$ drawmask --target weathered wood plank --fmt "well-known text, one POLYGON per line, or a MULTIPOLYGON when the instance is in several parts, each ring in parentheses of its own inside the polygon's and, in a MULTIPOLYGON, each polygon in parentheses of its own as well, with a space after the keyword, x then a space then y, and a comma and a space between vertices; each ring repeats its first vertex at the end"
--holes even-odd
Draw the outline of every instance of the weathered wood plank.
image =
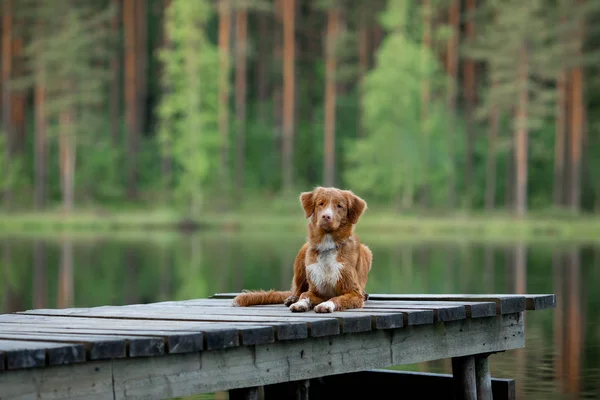
MULTIPOLYGON (((22 332, 10 334, 10 333, 0 332, 0 340, 17 340, 26 341, 31 343, 40 342, 65 343, 80 344, 84 345, 89 359, 94 360, 117 358, 127 357, 127 342, 125 338, 121 337, 112 338, 88 336, 65 335, 55 334, 45 334, 22 332)), ((143 339, 142 346, 134 347, 134 354, 141 347, 148 346, 147 340, 143 339)))
POLYGON ((38 367, 46 365, 46 361, 51 365, 58 365, 78 363, 85 361, 85 349, 83 345, 79 344, 62 344, 43 342, 30 342, 18 340, 10 340, 0 339, 0 352, 4 357, 3 367, 8 370, 26 368, 38 367))
POLYGON ((386 329, 402 327, 404 319, 402 312, 397 310, 382 310, 374 315, 367 315, 363 312, 358 313, 353 310, 349 310, 328 314, 321 314, 311 311, 304 313, 292 313, 287 307, 280 305, 241 308, 223 304, 223 307, 206 307, 201 304, 184 304, 174 302, 167 305, 158 305, 158 303, 149 304, 142 306, 137 305, 133 306, 124 306, 128 309, 144 310, 144 312, 165 311, 173 312, 176 310, 187 315, 193 314, 212 315, 219 315, 262 316, 292 318, 304 318, 308 315, 313 318, 337 318, 340 323, 340 328, 343 333, 353 333, 367 331, 373 329, 386 329))
MULTIPOLYGON (((36 368, 11 371, 6 371, 0 374, 0 391, 2 400, 53 399, 79 399, 100 400, 113 399, 113 375, 112 361, 96 361, 57 367, 36 368), (10 377, 21 380, 18 385, 6 384, 10 377), (51 373, 51 379, 47 374, 51 373)), ((152 360, 152 358, 145 358, 145 360, 152 360)))
POLYGON ((301 339, 308 337, 308 328, 306 322, 285 322, 268 324, 262 323, 252 323, 238 322, 234 324, 225 324, 215 321, 197 322, 199 321, 132 319, 118 319, 87 317, 70 317, 27 314, 6 314, 0 316, 0 323, 38 324, 42 323, 57 326, 63 326, 109 330, 117 329, 124 330, 144 330, 175 331, 187 331, 195 333, 207 334, 212 337, 218 334, 219 330, 227 330, 264 325, 271 326, 275 329, 277 340, 301 339))
MULTIPOLYGON (((358 394, 367 396, 372 393, 373 388, 377 388, 378 392, 384 393, 401 388, 403 393, 419 393, 419 398, 426 399, 440 399, 449 398, 449 393, 453 393, 453 376, 449 374, 443 374, 393 370, 377 369, 373 370, 328 376, 311 381, 311 399, 320 400, 338 398, 349 398, 358 397, 358 394)), ((509 379, 491 378, 493 400, 515 400, 515 379, 509 379)), ((269 384, 265 389, 265 400, 277 400, 285 397, 273 397, 268 395, 273 391, 269 384)))
MULTIPOLYGON (((496 315, 496 302, 467 302, 449 301, 445 302, 439 301, 386 301, 382 300, 376 301, 369 299, 361 309, 353 309, 342 312, 356 312, 364 310, 373 310, 380 309, 381 311, 390 312, 396 309, 424 309, 443 310, 438 314, 436 311, 436 320, 445 321, 460 319, 468 317, 473 318, 492 316, 496 315)), ((190 306, 209 308, 219 307, 220 308, 225 307, 232 308, 234 313, 238 313, 238 307, 232 307, 230 300, 216 299, 198 299, 179 302, 168 302, 147 304, 147 306, 169 306, 173 307, 190 306)), ((269 308, 288 309, 282 305, 262 305, 240 308, 246 312, 253 312, 251 310, 269 308)), ((136 305, 133 307, 138 307, 141 305, 136 305)), ((339 311, 334 314, 339 314, 339 311)))
MULTIPOLYGON (((431 301, 426 301, 427 306, 447 306, 449 305, 464 306, 466 311, 466 316, 469 318, 477 318, 493 316, 497 314, 497 310, 495 302, 459 302, 449 301, 445 302, 431 301)), ((403 307, 407 308, 418 307, 422 307, 424 302, 412 301, 396 301, 374 300, 369 299, 365 304, 365 309, 378 308, 398 308, 403 307)))
POLYGON ((202 350, 203 342, 203 338, 202 333, 183 332, 175 331, 170 332, 146 330, 137 330, 133 331, 121 329, 114 329, 108 330, 71 327, 61 327, 54 325, 28 324, 20 327, 13 324, 0 323, 0 335, 4 333, 9 334, 18 334, 22 332, 33 333, 61 334, 78 335, 88 335, 112 337, 116 336, 127 337, 134 337, 138 336, 145 337, 155 337, 163 340, 165 347, 165 352, 172 354, 198 351, 202 350))
POLYGON ((67 388, 82 398, 88 392, 100 397, 98 386, 90 387, 90 381, 103 383, 104 376, 95 373, 92 367, 112 367, 113 386, 105 390, 106 397, 121 399, 154 398, 159 399, 291 381, 295 381, 329 375, 418 362, 524 347, 523 320, 519 315, 501 315, 477 320, 467 319, 440 324, 421 325, 392 330, 377 330, 360 333, 239 347, 223 350, 173 355, 157 358, 131 358, 81 364, 81 368, 74 366, 52 367, 40 371, 35 369, 1 373, 0 386, 6 399, 15 399, 30 393, 35 385, 40 392, 35 395, 44 398, 51 394, 56 398, 66 395, 67 388), (68 384, 60 378, 68 374, 71 378, 68 384), (59 383, 65 385, 61 390, 59 383))
MULTIPOLYGON (((442 317, 448 320, 453 320, 453 315, 459 316, 464 314, 457 308, 438 305, 428 308, 410 307, 405 309, 401 308, 391 308, 371 311, 365 308, 340 311, 329 314, 320 314, 310 311, 303 313, 293 313, 286 307, 282 305, 265 305, 249 307, 232 307, 229 302, 214 303, 214 301, 203 299, 209 303, 192 301, 181 304, 183 302, 170 302, 162 309, 183 308, 186 314, 190 312, 205 315, 217 314, 222 315, 278 316, 289 318, 304 318, 308 316, 312 318, 336 318, 341 320, 343 332, 347 333, 360 331, 350 325, 353 317, 361 318, 365 328, 367 324, 365 314, 370 314, 372 329, 384 329, 397 328, 406 325, 413 325, 429 323, 433 323, 434 313, 430 310, 447 308, 449 316, 442 317), (344 325, 348 326, 343 330, 344 325)), ((152 310, 156 308, 147 308, 140 305, 135 305, 136 309, 152 310)), ((144 306, 152 307, 156 304, 166 304, 164 303, 152 303, 144 306)))
POLYGON ((458 400, 477 400, 476 374, 475 371, 475 357, 471 355, 471 356, 452 357, 452 369, 454 378, 455 394, 455 398, 458 400))
MULTIPOLYGON (((308 322, 310 336, 318 337, 325 335, 334 335, 340 333, 340 325, 339 320, 331 316, 322 319, 317 318, 313 315, 310 319, 303 316, 296 317, 292 315, 288 317, 277 317, 245 315, 217 315, 198 312, 187 311, 184 313, 174 313, 172 310, 147 312, 143 310, 119 309, 100 310, 100 307, 96 309, 69 309, 57 310, 51 309, 26 311, 27 314, 53 316, 51 315, 85 317, 108 318, 163 320, 211 321, 224 323, 251 322, 255 323, 259 322, 271 324, 285 322, 289 323, 301 321, 308 322)), ((253 336, 252 327, 247 327, 239 328, 243 335, 253 336)))
MULTIPOLYGON (((436 301, 453 301, 482 302, 492 301, 496 303, 498 307, 499 313, 506 314, 528 310, 538 310, 555 307, 555 294, 549 294, 468 294, 370 294, 368 300, 404 300, 427 301, 431 300, 436 301)), ((231 299, 240 293, 216 293, 209 299, 231 299)))

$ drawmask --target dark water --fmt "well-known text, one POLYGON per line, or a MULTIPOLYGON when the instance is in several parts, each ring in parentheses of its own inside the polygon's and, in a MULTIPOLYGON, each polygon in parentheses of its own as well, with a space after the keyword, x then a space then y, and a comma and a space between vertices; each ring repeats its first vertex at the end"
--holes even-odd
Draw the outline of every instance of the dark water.
MULTIPOLYGON (((526 348, 491 356, 492 376, 516 378, 519 399, 583 399, 600 398, 600 247, 574 243, 529 244, 525 243, 483 243, 406 242, 387 238, 362 236, 374 252, 374 264, 368 283, 368 293, 556 293, 558 302, 557 309, 528 313, 526 317, 526 348)), ((2 270, 0 289, 0 311, 9 312, 31 308, 112 305, 203 297, 219 292, 256 288, 287 288, 292 278, 292 262, 303 240, 302 235, 279 233, 264 233, 253 235, 206 234, 191 236, 150 236, 143 238, 67 237, 50 239, 0 239, 0 263, 2 270)), ((401 367, 405 369, 435 372, 450 372, 449 360, 401 367)), ((217 398, 226 398, 224 394, 216 394, 217 398)))

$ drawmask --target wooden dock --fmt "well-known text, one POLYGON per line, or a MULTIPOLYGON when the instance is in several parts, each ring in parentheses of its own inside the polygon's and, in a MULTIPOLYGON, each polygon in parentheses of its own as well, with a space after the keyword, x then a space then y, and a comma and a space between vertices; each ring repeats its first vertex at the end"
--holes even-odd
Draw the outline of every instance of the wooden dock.
POLYGON ((525 338, 523 313, 555 307, 555 295, 371 295, 363 309, 324 314, 291 312, 282 305, 242 308, 230 306, 234 293, 223 293, 205 299, 120 306, 60 309, 40 309, 0 315, 0 399, 162 399, 218 391, 229 391, 229 399, 293 399, 353 397, 362 390, 389 385, 405 389, 415 387, 424 395, 434 395, 438 398, 491 399, 514 399, 514 380, 492 379, 487 360, 490 354, 523 347, 525 338), (452 357, 453 375, 421 374, 384 370, 380 368, 452 357))

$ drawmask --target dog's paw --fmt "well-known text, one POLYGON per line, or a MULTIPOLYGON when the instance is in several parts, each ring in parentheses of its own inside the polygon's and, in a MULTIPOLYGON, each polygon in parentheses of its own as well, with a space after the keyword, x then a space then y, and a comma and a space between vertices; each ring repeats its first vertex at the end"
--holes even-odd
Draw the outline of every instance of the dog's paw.
POLYGON ((284 305, 288 307, 295 303, 299 300, 299 297, 297 296, 291 295, 293 296, 290 296, 284 300, 284 305))
POLYGON ((335 304, 331 301, 327 301, 320 304, 315 307, 314 311, 318 313, 330 313, 335 311, 335 304))
POLYGON ((289 306, 289 309, 293 312, 305 312, 309 310, 310 308, 310 300, 306 299, 302 299, 289 306))

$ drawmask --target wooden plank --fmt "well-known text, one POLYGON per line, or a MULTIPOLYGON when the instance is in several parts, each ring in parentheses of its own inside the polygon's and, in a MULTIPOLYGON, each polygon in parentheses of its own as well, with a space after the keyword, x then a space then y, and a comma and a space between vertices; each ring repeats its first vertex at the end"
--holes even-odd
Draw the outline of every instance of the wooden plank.
MULTIPOLYGON (((298 318, 309 316, 313 318, 335 318, 342 319, 342 326, 345 318, 358 317, 364 318, 365 313, 371 315, 372 323, 372 329, 383 329, 398 328, 403 326, 433 323, 434 313, 430 310, 434 309, 448 308, 448 315, 447 320, 452 320, 453 307, 445 307, 440 304, 429 308, 410 307, 405 309, 397 308, 382 309, 377 312, 372 312, 366 308, 348 310, 321 314, 310 311, 303 313, 293 313, 286 307, 282 305, 265 305, 249 307, 232 307, 229 302, 202 299, 182 302, 154 303, 144 306, 152 306, 156 304, 165 305, 165 307, 190 309, 195 313, 208 314, 235 315, 248 315, 263 316, 268 315, 298 318), (279 314, 273 314, 273 310, 278 310, 279 314), (401 317, 399 314, 408 314, 401 317)), ((135 309, 147 309, 140 305, 136 305, 135 309)), ((456 315, 464 314, 457 308, 456 315)), ((354 332, 348 328, 344 332, 354 332)))
POLYGON ((475 373, 475 357, 471 355, 471 356, 456 357, 452 358, 452 368, 454 380, 455 395, 456 399, 469 400, 477 400, 476 374, 475 373))
POLYGON ((368 315, 364 312, 358 313, 353 310, 348 310, 330 314, 326 313, 320 314, 311 310, 305 313, 292 313, 286 306, 265 306, 244 308, 227 306, 219 307, 206 307, 201 304, 197 305, 191 304, 172 303, 168 305, 158 305, 154 303, 141 306, 125 306, 121 309, 128 309, 142 310, 145 312, 173 312, 176 310, 187 315, 193 314, 212 315, 219 315, 262 316, 292 318, 304 318, 308 315, 314 318, 337 318, 340 323, 340 328, 343 333, 354 333, 366 331, 373 329, 383 329, 398 328, 403 326, 404 317, 401 311, 393 310, 384 310, 373 315, 368 315))
POLYGON ((89 394, 100 398, 105 397, 119 399, 150 398, 171 398, 204 393, 314 378, 329 375, 346 373, 467 355, 508 350, 524 346, 523 319, 519 313, 475 320, 467 319, 440 324, 423 325, 391 330, 377 330, 360 333, 273 343, 262 345, 237 347, 224 350, 172 355, 158 358, 132 358, 92 362, 76 365, 0 373, 3 400, 29 397, 33 388, 38 388, 33 397, 46 398, 51 396, 57 398, 71 396, 85 397, 89 394), (107 388, 103 368, 112 368, 108 376, 115 379, 107 388))
MULTIPOLYGON (((28 314, 41 315, 55 315, 85 317, 133 319, 166 320, 209 321, 225 323, 250 322, 259 322, 272 324, 284 322, 288 323, 302 321, 307 322, 309 326, 309 335, 316 337, 327 335, 340 334, 340 325, 338 320, 330 316, 322 319, 316 318, 313 314, 310 319, 303 316, 275 317, 246 315, 217 315, 198 312, 175 313, 171 310, 146 312, 143 310, 119 309, 100 310, 100 307, 96 309, 72 309, 56 310, 52 309, 27 311, 28 314)), ((239 329, 243 335, 253 336, 252 327, 244 327, 239 329)))
MULTIPOLYGON (((127 357, 127 343, 125 339, 121 337, 113 338, 86 336, 65 335, 53 334, 45 334, 22 332, 15 334, 0 332, 0 340, 17 340, 26 341, 31 343, 38 342, 69 343, 84 345, 89 359, 95 360, 127 357)), ((134 352, 138 350, 134 347, 134 352)), ((145 346, 148 343, 144 341, 145 346)))
POLYGON ((85 350, 82 344, 62 344, 43 342, 32 342, 17 340, 10 340, 0 339, 0 352, 3 356, 4 361, 2 365, 7 370, 26 368, 38 367, 46 365, 46 361, 51 365, 58 365, 78 363, 85 361, 85 350))
POLYGON ((0 352, 0 372, 4 371, 6 367, 5 368, 6 358, 4 353, 0 352))
MULTIPOLYGON (((497 314, 496 302, 456 302, 450 301, 446 302, 426 301, 427 306, 440 306, 449 305, 464 306, 466 311, 466 316, 469 318, 477 318, 493 316, 497 314)), ((365 304, 364 308, 368 309, 375 308, 399 308, 403 307, 407 308, 418 307, 423 307, 423 302, 411 301, 395 301, 373 300, 369 299, 365 304)))
MULTIPOLYGON (((450 301, 485 302, 492 301, 496 303, 498 308, 498 313, 507 314, 529 310, 538 310, 555 307, 556 303, 554 294, 529 294, 525 295, 515 294, 369 294, 369 300, 387 300, 442 301, 450 301)), ((231 299, 240 293, 216 293, 209 299, 231 299)))
POLYGON ((21 332, 35 333, 63 334, 105 336, 110 337, 114 336, 133 337, 139 336, 146 337, 157 337, 164 341, 165 352, 171 354, 193 352, 202 350, 203 342, 203 338, 202 333, 198 333, 174 331, 169 332, 161 331, 113 329, 109 330, 103 329, 94 329, 71 327, 62 327, 57 325, 37 324, 28 324, 24 327, 15 326, 15 324, 0 323, 0 333, 10 333, 17 334, 21 332))
MULTIPOLYGON (((157 334, 154 330, 168 334, 179 332, 189 332, 189 334, 202 334, 221 329, 243 328, 248 325, 253 326, 266 324, 256 323, 252 324, 239 322, 234 325, 215 322, 178 321, 168 320, 118 319, 83 317, 42 316, 27 314, 9 314, 0 316, 0 324, 31 324, 53 326, 67 326, 71 328, 75 328, 105 330, 146 331, 157 334)), ((283 322, 265 325, 275 328, 277 340, 287 340, 300 339, 308 337, 308 328, 306 322, 283 322)), ((173 348, 174 342, 169 347, 173 348)), ((174 338, 169 336, 170 341, 174 338)))
MULTIPOLYGON (((419 393, 419 398, 428 399, 440 399, 449 398, 448 394, 453 392, 453 376, 449 374, 428 373, 396 370, 373 369, 373 370, 328 376, 311 381, 311 397, 319 399, 348 398, 358 397, 357 393, 369 395, 373 388, 377 388, 379 392, 384 393, 401 388, 403 393, 419 393)), ((515 400, 515 379, 509 379, 491 378, 492 395, 494 400, 515 400)), ((273 391, 269 384, 265 389, 265 400, 276 400, 284 397, 273 397, 268 395, 273 391)))

